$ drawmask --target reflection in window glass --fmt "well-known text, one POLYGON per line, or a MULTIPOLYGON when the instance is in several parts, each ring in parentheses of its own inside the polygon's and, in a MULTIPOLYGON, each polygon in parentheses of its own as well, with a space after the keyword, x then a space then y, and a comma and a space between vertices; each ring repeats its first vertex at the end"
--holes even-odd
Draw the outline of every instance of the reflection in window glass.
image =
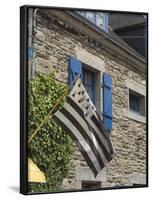
POLYGON ((87 19, 91 22, 107 32, 108 32, 108 20, 107 16, 109 16, 105 13, 99 12, 93 12, 81 11, 77 11, 79 14, 87 19))
POLYGON ((103 14, 99 14, 99 12, 96 16, 96 25, 100 27, 101 28, 103 28, 104 21, 104 17, 103 14))
POLYGON ((78 11, 79 14, 85 17, 86 16, 86 12, 84 11, 78 11))
POLYGON ((90 21, 94 23, 95 23, 95 14, 92 12, 87 12, 86 14, 86 18, 90 21))

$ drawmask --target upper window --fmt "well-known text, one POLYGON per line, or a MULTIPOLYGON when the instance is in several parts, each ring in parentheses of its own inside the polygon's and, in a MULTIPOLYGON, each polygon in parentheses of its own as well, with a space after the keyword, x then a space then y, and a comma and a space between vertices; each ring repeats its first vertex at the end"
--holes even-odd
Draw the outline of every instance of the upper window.
MULTIPOLYGON (((104 25, 105 21, 104 23, 105 18, 104 20, 105 16, 103 13, 97 13, 96 16, 96 25, 103 29, 104 29, 104 25)), ((108 27, 108 24, 107 25, 108 27)))
POLYGON ((86 18, 90 21, 94 23, 95 23, 95 13, 93 12, 86 12, 86 18))
POLYGON ((145 97, 142 95, 129 89, 129 108, 131 112, 135 112, 135 113, 140 115, 145 116, 145 97))
POLYGON ((146 121, 146 92, 145 87, 141 85, 136 83, 135 81, 131 80, 127 79, 129 80, 126 80, 126 85, 128 89, 128 109, 127 113, 128 117, 136 121, 142 122, 145 123, 146 121))
POLYGON ((86 18, 94 24, 96 25, 107 32, 108 32, 108 15, 107 13, 97 12, 93 12, 81 11, 77 11, 79 14, 86 18))

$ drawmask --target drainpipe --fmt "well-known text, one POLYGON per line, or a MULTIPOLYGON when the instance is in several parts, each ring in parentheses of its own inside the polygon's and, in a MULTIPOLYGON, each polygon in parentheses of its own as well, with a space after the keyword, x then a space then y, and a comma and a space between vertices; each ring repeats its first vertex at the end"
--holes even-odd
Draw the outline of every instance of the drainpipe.
POLYGON ((36 66, 35 57, 35 42, 36 28, 37 28, 36 25, 36 21, 37 13, 39 9, 37 7, 34 11, 33 18, 33 35, 34 33, 33 42, 33 59, 31 71, 31 78, 34 79, 35 77, 35 71, 36 67, 34 66, 36 66))
POLYGON ((36 66, 35 57, 35 42, 36 26, 36 17, 37 11, 40 9, 36 8, 35 10, 31 9, 29 9, 28 20, 29 24, 28 22, 28 61, 29 71, 28 76, 29 74, 28 78, 30 79, 34 79, 35 77, 35 67, 36 69, 35 64, 36 66))
POLYGON ((32 78, 31 77, 31 71, 32 65, 33 55, 32 40, 33 40, 32 31, 33 27, 32 29, 33 25, 33 9, 29 9, 28 18, 28 79, 32 78))

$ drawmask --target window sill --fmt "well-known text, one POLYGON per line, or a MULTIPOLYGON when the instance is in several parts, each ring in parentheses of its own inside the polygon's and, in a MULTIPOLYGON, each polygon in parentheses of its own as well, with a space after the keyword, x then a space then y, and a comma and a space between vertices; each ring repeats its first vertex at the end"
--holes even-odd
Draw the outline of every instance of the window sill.
POLYGON ((138 122, 146 123, 146 117, 144 116, 142 116, 138 114, 134 113, 130 111, 127 111, 127 114, 128 118, 132 119, 138 122))

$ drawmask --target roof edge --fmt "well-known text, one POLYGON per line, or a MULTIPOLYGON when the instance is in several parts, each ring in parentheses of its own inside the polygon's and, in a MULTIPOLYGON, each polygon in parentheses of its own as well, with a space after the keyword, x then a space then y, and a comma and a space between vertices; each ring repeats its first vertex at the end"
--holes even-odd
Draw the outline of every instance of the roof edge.
POLYGON ((98 41, 102 41, 101 43, 109 53, 114 54, 121 59, 123 57, 124 60, 127 60, 127 64, 128 63, 134 68, 139 71, 139 70, 145 73, 146 73, 146 68, 147 64, 146 63, 146 59, 130 47, 131 48, 127 48, 124 44, 117 41, 114 38, 110 37, 110 35, 103 30, 99 28, 80 15, 72 11, 72 12, 68 10, 64 10, 52 9, 50 11, 53 16, 65 22, 75 29, 81 31, 87 35, 91 38, 98 41))

